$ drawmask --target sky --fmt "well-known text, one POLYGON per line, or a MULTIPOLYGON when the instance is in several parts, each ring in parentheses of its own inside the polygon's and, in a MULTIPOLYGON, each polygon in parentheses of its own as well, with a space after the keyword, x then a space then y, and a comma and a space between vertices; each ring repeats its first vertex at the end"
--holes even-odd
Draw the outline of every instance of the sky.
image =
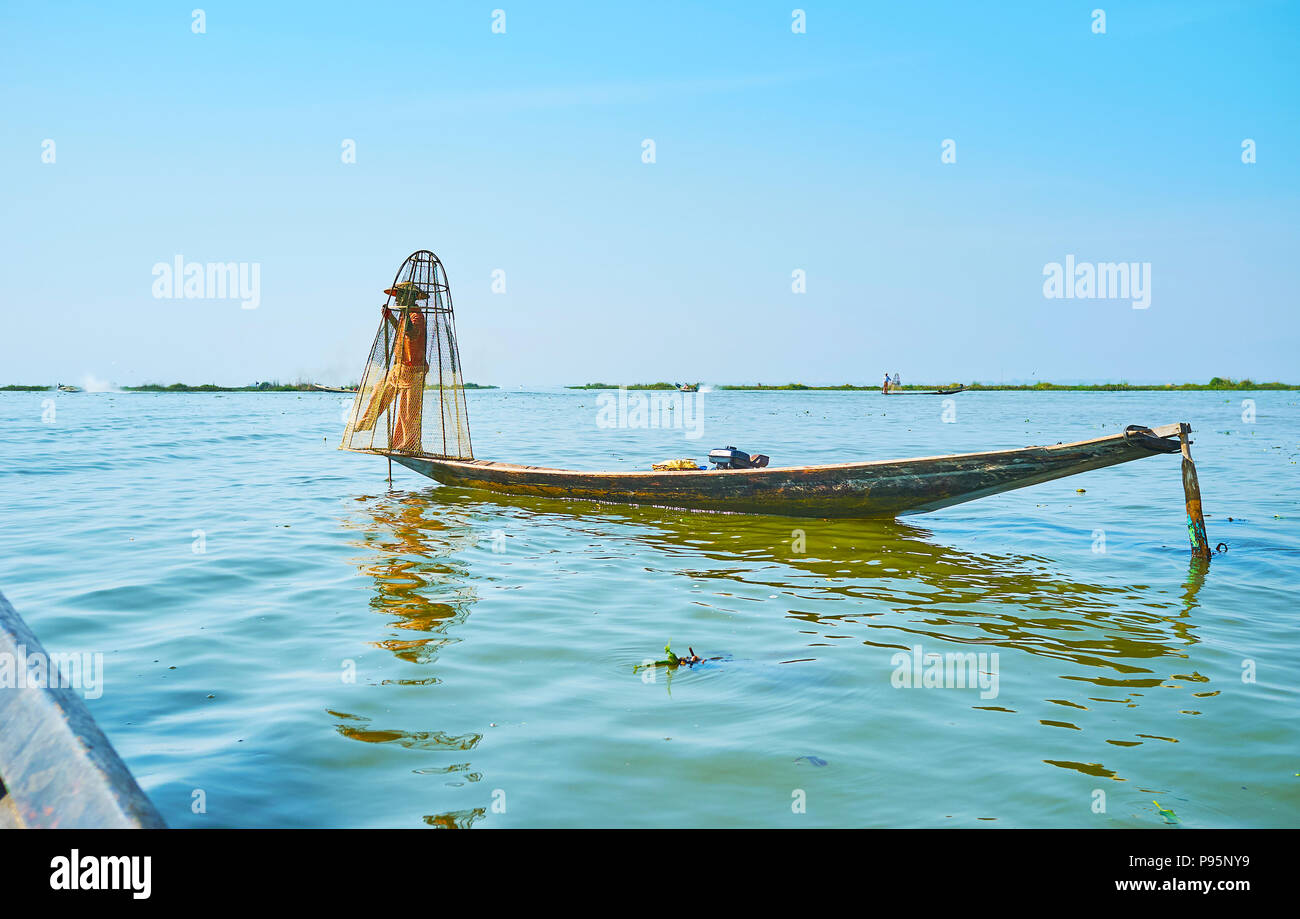
POLYGON ((647 381, 876 383, 887 370, 910 382, 1204 382, 1214 375, 1300 382, 1300 258, 1300 3, 1260 2, 782 3, 251 3, 164 4, 0 4, 0 383, 355 382, 378 324, 383 293, 408 253, 431 248, 448 269, 466 379, 505 386, 647 381), (258 278, 256 309, 209 288, 199 297, 159 297, 155 265, 241 263, 258 278), (1134 263, 1150 297, 1045 297, 1045 270, 1068 264, 1134 263))

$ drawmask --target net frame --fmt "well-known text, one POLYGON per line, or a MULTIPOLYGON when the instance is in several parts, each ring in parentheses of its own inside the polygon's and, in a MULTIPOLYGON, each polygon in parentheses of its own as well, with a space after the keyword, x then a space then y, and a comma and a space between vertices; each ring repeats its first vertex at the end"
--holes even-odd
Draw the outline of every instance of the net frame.
POLYGON ((473 456, 452 299, 445 268, 436 255, 428 250, 420 250, 407 257, 397 271, 380 313, 380 321, 340 445, 344 449, 391 455, 407 455, 470 460, 473 456), (423 366, 402 358, 411 354, 410 343, 424 336, 423 366))

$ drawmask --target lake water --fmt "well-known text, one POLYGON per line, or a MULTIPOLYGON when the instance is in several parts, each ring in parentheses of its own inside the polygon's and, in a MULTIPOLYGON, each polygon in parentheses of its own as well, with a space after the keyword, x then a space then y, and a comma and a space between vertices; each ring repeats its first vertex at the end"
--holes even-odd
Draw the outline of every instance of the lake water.
POLYGON ((1177 456, 1158 456, 897 522, 800 520, 491 496, 440 487, 396 465, 390 491, 384 459, 338 451, 345 397, 325 394, 0 394, 0 586, 51 651, 103 652, 106 687, 88 706, 172 826, 1167 826, 1154 800, 1188 827, 1295 826, 1300 820, 1297 580, 1300 576, 1300 393, 964 393, 953 398, 869 393, 703 393, 700 433, 598 427, 596 392, 482 391, 468 394, 477 457, 581 468, 636 468, 730 444, 772 456, 775 465, 905 457, 1083 439, 1137 424, 1191 423, 1211 542, 1228 544, 1205 571, 1190 565, 1177 456), (985 688, 897 686, 915 645, 922 655, 974 654, 985 688), (671 641, 674 652, 721 658, 689 669, 636 671, 671 641))

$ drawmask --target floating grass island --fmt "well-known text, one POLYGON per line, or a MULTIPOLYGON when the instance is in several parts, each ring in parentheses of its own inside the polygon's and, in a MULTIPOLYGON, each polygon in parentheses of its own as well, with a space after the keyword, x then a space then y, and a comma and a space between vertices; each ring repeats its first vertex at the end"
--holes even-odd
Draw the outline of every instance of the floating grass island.
MULTIPOLYGON (((222 386, 215 384, 190 384, 178 383, 168 384, 148 383, 137 386, 120 386, 115 389, 125 392, 163 393, 168 392, 192 393, 285 392, 338 392, 337 388, 322 388, 316 384, 309 382, 282 383, 278 382, 262 382, 241 386, 222 386)), ((0 391, 16 391, 33 392, 54 390, 54 385, 33 385, 11 384, 0 386, 0 391)), ((463 388, 469 390, 480 390, 497 389, 497 385, 470 383, 464 383, 463 388)), ((345 388, 355 391, 356 387, 355 383, 345 388)), ((430 386, 426 389, 435 389, 437 386, 430 386)))
MULTIPOLYGON (((891 387, 891 391, 930 391, 963 385, 966 391, 1185 391, 1300 390, 1300 384, 1289 384, 1278 382, 1257 382, 1247 379, 1239 381, 1215 376, 1207 383, 1134 384, 1124 383, 1080 384, 1060 384, 1045 382, 1029 384, 989 384, 974 382, 965 384, 951 383, 938 385, 908 384, 897 387, 891 387)), ((784 384, 754 384, 716 385, 713 389, 728 391, 880 391, 880 383, 869 385, 844 384, 834 385, 814 385, 793 382, 784 384)), ((676 390, 675 384, 660 382, 628 384, 591 383, 567 386, 567 389, 596 390, 625 388, 629 390, 676 390)))
MULTIPOLYGON (((966 390, 983 391, 1191 391, 1300 390, 1300 384, 1289 384, 1278 382, 1255 382, 1249 379, 1237 381, 1219 377, 1215 377, 1207 383, 1130 384, 1124 383, 1082 384, 1058 384, 1043 382, 1021 385, 971 383, 966 385, 966 390)), ((930 388, 905 386, 904 389, 919 388, 930 388)))
MULTIPOLYGON (((906 391, 929 391, 962 385, 966 391, 1251 391, 1271 390, 1292 391, 1300 390, 1300 385, 1277 382, 1259 382, 1215 377, 1206 383, 1131 384, 1127 383, 1063 384, 1044 382, 1021 384, 952 383, 939 385, 907 384, 890 389, 906 391)), ((122 392, 167 392, 197 393, 210 392, 316 392, 329 391, 309 382, 282 383, 278 382, 259 382, 243 386, 220 386, 216 384, 151 383, 117 387, 122 392)), ((784 384, 726 384, 713 386, 716 390, 739 391, 879 391, 881 384, 863 385, 852 384, 814 385, 793 382, 784 384)), ((676 384, 665 382, 631 384, 589 383, 564 387, 573 390, 639 390, 674 391, 679 388, 676 384)), ((0 384, 0 392, 37 392, 55 390, 54 384, 0 384)), ((498 390, 498 385, 467 382, 462 385, 465 390, 498 390)), ((347 389, 356 389, 353 383, 347 389)))
POLYGON ((277 382, 260 382, 249 385, 232 387, 213 384, 191 384, 175 383, 166 385, 154 383, 149 383, 137 386, 121 386, 121 390, 127 392, 182 392, 189 393, 212 392, 313 392, 318 391, 309 383, 284 384, 277 382))
POLYGON ((666 382, 658 382, 656 383, 620 384, 600 383, 588 383, 580 385, 570 385, 565 387, 566 389, 583 390, 616 390, 622 388, 630 390, 677 390, 679 386, 666 382))

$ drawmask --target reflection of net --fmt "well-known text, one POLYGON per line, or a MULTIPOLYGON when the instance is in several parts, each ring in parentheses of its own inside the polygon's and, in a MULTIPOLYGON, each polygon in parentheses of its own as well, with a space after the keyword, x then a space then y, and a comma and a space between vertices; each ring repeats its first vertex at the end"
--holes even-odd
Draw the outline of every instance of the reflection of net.
POLYGON ((413 284, 425 298, 404 301, 411 307, 403 310, 404 302, 390 295, 366 364, 343 438, 343 448, 467 459, 473 458, 450 293, 443 265, 432 252, 420 251, 408 258, 399 271, 393 289, 413 284), (410 347, 424 337, 423 348, 410 347), (422 350, 424 364, 418 361, 422 350))

